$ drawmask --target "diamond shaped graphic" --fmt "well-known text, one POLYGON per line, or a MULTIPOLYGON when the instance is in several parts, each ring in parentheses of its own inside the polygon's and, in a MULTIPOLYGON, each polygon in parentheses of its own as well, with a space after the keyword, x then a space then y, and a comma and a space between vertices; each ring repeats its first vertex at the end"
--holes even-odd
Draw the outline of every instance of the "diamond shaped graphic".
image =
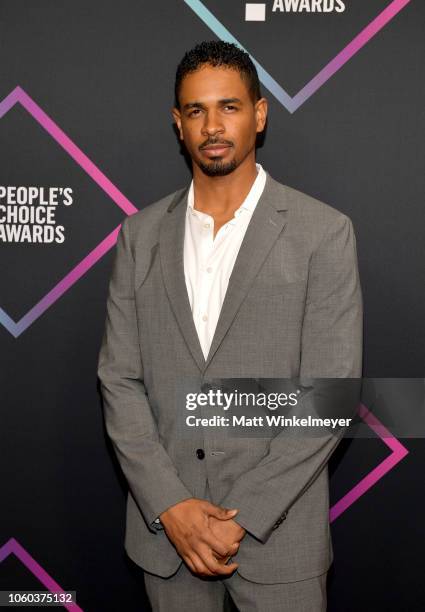
POLYGON ((200 0, 183 0, 212 31, 219 39, 236 44, 249 54, 257 70, 260 80, 276 99, 281 104, 292 114, 299 108, 364 46, 412 0, 394 0, 375 18, 321 70, 292 98, 266 70, 215 16, 200 0))
MULTIPOLYGON (((0 102, 0 119, 12 108, 19 103, 92 179, 128 216, 139 211, 82 151, 36 103, 21 87, 17 86, 9 95, 0 102)), ((99 260, 115 245, 121 225, 120 224, 108 235, 87 255, 55 286, 16 323, 4 310, 0 307, 0 323, 15 337, 19 336, 53 304, 99 260)))
MULTIPOLYGON (((0 563, 6 559, 10 554, 14 554, 43 585, 52 593, 63 593, 65 592, 47 572, 42 567, 25 549, 16 539, 12 537, 0 548, 0 563)), ((70 612, 84 612, 76 603, 68 603, 64 602, 62 605, 70 612)))

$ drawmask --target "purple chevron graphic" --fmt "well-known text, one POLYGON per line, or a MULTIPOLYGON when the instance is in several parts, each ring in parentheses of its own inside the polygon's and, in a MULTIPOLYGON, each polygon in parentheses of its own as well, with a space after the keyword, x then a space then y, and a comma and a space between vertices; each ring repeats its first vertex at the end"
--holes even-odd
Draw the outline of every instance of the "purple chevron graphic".
MULTIPOLYGON (((15 538, 10 538, 0 549, 0 563, 13 553, 44 586, 47 589, 52 593, 63 593, 65 592, 56 582, 24 548, 15 538)), ((63 603, 63 606, 70 612, 84 612, 76 603, 63 603)))
POLYGON ((375 18, 338 54, 292 98, 265 69, 200 0, 183 0, 213 32, 221 40, 234 43, 246 51, 250 56, 257 69, 260 80, 264 85, 289 112, 293 113, 301 106, 355 55, 386 25, 408 4, 411 0, 394 0, 375 18))
MULTIPOLYGON (((19 102, 26 110, 43 128, 93 180, 128 216, 139 211, 84 153, 21 87, 17 86, 9 95, 0 102, 0 119, 19 102)), ((100 259, 115 245, 117 237, 121 223, 107 236, 53 288, 16 323, 4 310, 0 307, 0 322, 14 337, 18 337, 22 333, 51 306, 100 259)))
POLYGON ((391 454, 373 469, 357 484, 335 504, 330 508, 330 522, 334 521, 338 517, 353 504, 382 478, 386 474, 400 462, 409 452, 369 410, 362 404, 360 404, 358 413, 363 420, 391 450, 391 454))

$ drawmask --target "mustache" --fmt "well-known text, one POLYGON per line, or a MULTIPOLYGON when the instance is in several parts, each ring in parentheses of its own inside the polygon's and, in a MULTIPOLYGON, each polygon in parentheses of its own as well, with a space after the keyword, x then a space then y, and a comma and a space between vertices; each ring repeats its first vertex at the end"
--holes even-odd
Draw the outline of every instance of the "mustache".
POLYGON ((213 139, 209 139, 209 140, 200 145, 199 149, 202 149, 208 146, 212 145, 221 144, 229 146, 233 146, 233 143, 229 141, 213 139))

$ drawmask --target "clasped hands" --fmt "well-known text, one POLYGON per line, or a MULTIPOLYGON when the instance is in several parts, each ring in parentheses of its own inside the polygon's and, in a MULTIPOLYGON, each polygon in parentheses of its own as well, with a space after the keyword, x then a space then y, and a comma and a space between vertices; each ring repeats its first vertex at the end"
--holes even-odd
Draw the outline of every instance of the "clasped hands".
POLYGON ((167 536, 175 547, 178 553, 192 572, 201 576, 226 576, 232 574, 239 565, 235 562, 227 564, 228 560, 238 552, 240 543, 246 532, 233 518, 237 515, 238 509, 226 509, 201 499, 189 498, 169 508, 159 516, 167 536))

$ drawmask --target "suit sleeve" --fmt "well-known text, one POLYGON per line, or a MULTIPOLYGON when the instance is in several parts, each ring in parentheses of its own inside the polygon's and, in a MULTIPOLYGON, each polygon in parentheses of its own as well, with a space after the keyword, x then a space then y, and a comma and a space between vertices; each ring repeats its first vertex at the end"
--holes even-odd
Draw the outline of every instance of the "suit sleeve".
MULTIPOLYGON (((355 236, 351 220, 341 213, 327 231, 311 258, 301 340, 300 378, 360 378, 362 370, 362 352, 363 310, 362 297, 359 279, 355 236)), ((224 507, 240 509, 235 520, 253 536, 265 543, 272 533, 284 520, 291 506, 307 489, 325 467, 346 429, 316 437, 291 434, 285 427, 270 443, 269 452, 256 467, 246 472, 237 480, 229 493, 221 503, 224 507)))
POLYGON ((165 449, 160 442, 156 424, 150 405, 143 377, 143 369, 136 317, 134 290, 134 261, 130 247, 128 217, 122 224, 118 235, 107 300, 105 328, 98 360, 98 373, 103 400, 105 424, 107 431, 131 492, 150 530, 156 534, 158 530, 154 520, 170 506, 193 496, 179 478, 177 471, 165 449))

